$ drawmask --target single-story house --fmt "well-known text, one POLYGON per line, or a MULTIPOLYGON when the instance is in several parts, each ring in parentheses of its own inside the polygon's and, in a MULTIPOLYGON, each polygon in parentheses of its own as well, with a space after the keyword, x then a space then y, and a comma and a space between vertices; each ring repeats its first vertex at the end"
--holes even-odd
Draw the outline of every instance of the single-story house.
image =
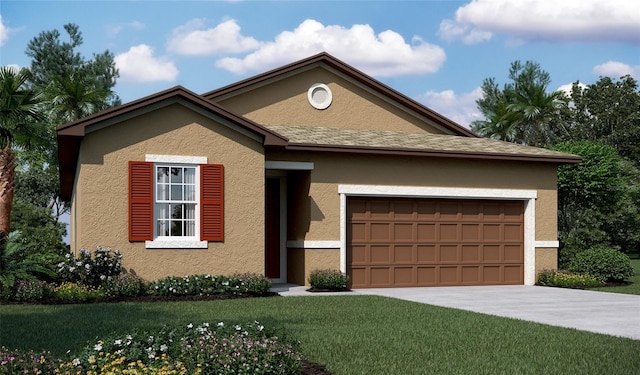
POLYGON ((72 252, 101 245, 120 250, 124 256, 124 266, 146 279, 201 274, 261 273, 276 282, 304 284, 313 269, 337 269, 350 275, 352 288, 508 284, 534 284, 538 271, 557 267, 557 166, 581 161, 578 156, 478 137, 474 133, 330 55, 322 53, 200 95, 178 86, 58 127, 61 197, 71 203, 70 242, 72 252))

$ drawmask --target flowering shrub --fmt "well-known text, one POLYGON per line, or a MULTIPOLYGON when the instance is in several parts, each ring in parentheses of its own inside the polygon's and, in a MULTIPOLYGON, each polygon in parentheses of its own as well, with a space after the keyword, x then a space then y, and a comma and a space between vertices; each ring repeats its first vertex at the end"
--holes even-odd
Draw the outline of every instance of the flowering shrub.
POLYGON ((546 286, 572 288, 583 288, 598 287, 605 284, 597 278, 587 274, 576 274, 564 271, 544 270, 539 275, 537 285, 546 286))
POLYGON ((48 297, 51 293, 48 282, 37 280, 31 280, 21 279, 16 282, 14 289, 13 294, 11 298, 16 301, 36 301, 41 300, 48 297))
POLYGON ((105 291, 101 289, 95 289, 84 285, 66 282, 54 288, 53 293, 54 298, 66 302, 83 302, 105 297, 106 297, 105 291))
POLYGON ((57 269, 59 277, 62 281, 74 282, 94 287, 97 287, 119 275, 122 268, 122 254, 117 250, 112 252, 111 248, 104 248, 98 245, 93 256, 90 251, 84 248, 81 249, 78 258, 74 258, 72 254, 66 254, 64 261, 59 263, 57 269))
POLYGON ((38 353, 31 351, 24 352, 16 350, 10 350, 3 346, 0 349, 0 375, 29 374, 54 374, 56 369, 63 361, 54 357, 50 352, 45 351, 38 353))
POLYGON ((263 294, 269 291, 271 284, 267 279, 262 276, 256 275, 245 275, 244 278, 236 277, 201 275, 191 275, 193 276, 175 277, 169 277, 149 283, 149 294, 165 296, 186 295, 203 295, 207 296, 217 294, 241 294, 245 293, 254 294, 263 294))
POLYGON ((124 273, 103 284, 103 288, 109 296, 119 296, 134 297, 146 294, 147 288, 147 284, 139 277, 130 273, 124 273))
POLYGON ((191 324, 173 328, 165 327, 155 332, 134 332, 130 334, 111 336, 86 347, 80 356, 74 358, 63 365, 61 374, 194 374, 298 374, 301 367, 302 357, 298 349, 299 343, 279 337, 257 322, 242 325, 230 325, 220 322, 216 324, 204 323, 198 326, 191 324))
POLYGON ((348 288, 349 277, 337 270, 325 269, 323 270, 315 270, 311 272, 308 279, 309 283, 313 289, 322 290, 338 291, 343 290, 347 290, 348 288))

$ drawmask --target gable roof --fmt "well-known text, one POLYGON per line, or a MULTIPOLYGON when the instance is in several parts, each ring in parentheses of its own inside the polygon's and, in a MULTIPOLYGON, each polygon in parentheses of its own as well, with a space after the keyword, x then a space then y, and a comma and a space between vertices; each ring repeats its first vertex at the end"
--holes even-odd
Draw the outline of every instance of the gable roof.
POLYGON ((406 133, 390 131, 357 130, 321 127, 278 125, 263 125, 267 128, 287 138, 288 142, 285 148, 289 150, 299 150, 333 152, 370 153, 439 157, 458 158, 548 162, 559 163, 577 163, 581 161, 580 157, 573 155, 542 148, 526 146, 487 138, 473 138, 427 133, 406 133))
POLYGON ((326 66, 345 75, 350 79, 358 82, 379 95, 412 111, 432 121, 436 124, 454 135, 479 138, 478 135, 412 99, 327 53, 323 52, 310 57, 237 82, 203 94, 204 98, 215 102, 241 93, 246 91, 290 76, 296 73, 305 71, 320 65, 326 66))
POLYGON ((82 138, 89 133, 173 104, 178 103, 188 107, 208 117, 220 117, 226 119, 236 126, 236 129, 248 135, 252 135, 266 146, 283 146, 287 143, 287 139, 272 131, 241 116, 235 114, 216 104, 205 99, 181 86, 177 86, 167 90, 85 117, 76 121, 58 126, 57 133, 61 198, 66 201, 70 200, 74 181, 82 138))

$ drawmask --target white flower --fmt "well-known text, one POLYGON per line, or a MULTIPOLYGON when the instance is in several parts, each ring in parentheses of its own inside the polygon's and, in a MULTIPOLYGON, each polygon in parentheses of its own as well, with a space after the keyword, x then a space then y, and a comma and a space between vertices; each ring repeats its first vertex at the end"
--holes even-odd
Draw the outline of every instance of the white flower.
POLYGON ((97 351, 101 351, 102 349, 103 348, 101 343, 100 342, 94 346, 94 350, 97 351))
POLYGON ((169 348, 168 347, 166 344, 162 344, 160 347, 160 351, 164 352, 165 351, 169 348))
POLYGON ((192 325, 191 323, 187 325, 188 330, 189 329, 193 328, 193 323, 192 325))
POLYGON ((81 362, 80 361, 78 358, 75 358, 72 362, 73 365, 75 366, 79 366, 81 362))
POLYGON ((75 271, 75 267, 70 267, 69 270, 69 272, 74 272, 75 271))
POLYGON ((103 282, 107 277, 105 275, 100 275, 100 278, 103 282))
POLYGON ((149 353, 148 356, 149 359, 153 359, 155 358, 155 354, 152 352, 153 353, 149 353))
POLYGON ((224 322, 219 322, 218 324, 217 322, 217 327, 224 327, 224 322))
POLYGON ((204 328, 205 327, 209 327, 209 323, 203 323, 204 328))
POLYGON ((114 341, 114 345, 120 346, 122 344, 122 340, 120 339, 118 339, 114 341))

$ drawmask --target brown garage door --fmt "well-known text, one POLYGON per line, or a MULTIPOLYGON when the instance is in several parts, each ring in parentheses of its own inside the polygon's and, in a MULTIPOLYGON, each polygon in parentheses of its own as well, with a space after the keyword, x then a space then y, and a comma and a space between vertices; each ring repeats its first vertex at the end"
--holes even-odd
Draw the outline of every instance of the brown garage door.
POLYGON ((349 197, 348 202, 348 232, 347 269, 353 288, 473 285, 523 284, 524 252, 523 201, 424 199, 396 199, 349 197))

